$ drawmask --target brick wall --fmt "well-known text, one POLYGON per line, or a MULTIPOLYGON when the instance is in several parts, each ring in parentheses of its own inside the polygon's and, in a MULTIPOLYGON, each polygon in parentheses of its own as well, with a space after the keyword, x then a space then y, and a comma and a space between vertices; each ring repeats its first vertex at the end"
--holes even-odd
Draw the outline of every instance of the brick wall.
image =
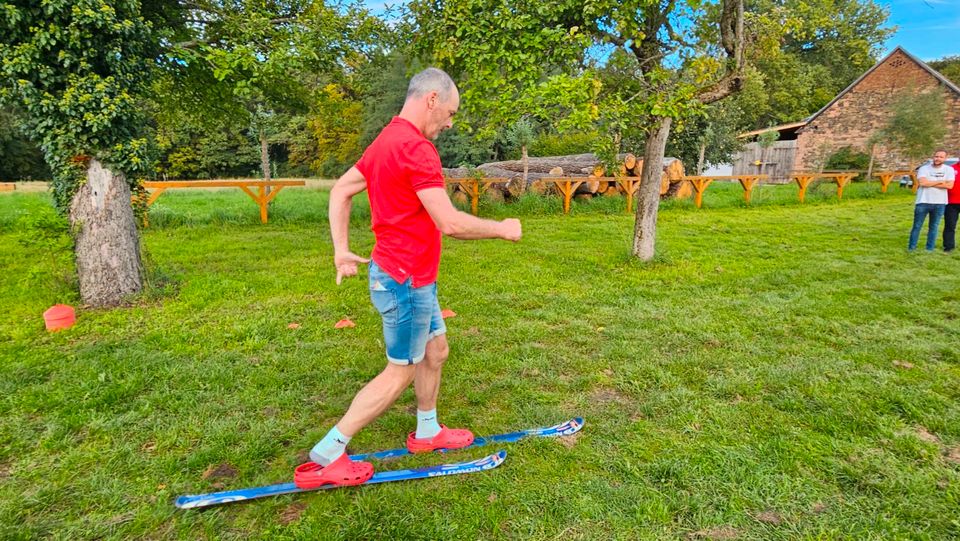
MULTIPOLYGON (((796 165, 797 169, 816 169, 831 154, 847 145, 867 153, 867 140, 876 131, 883 127, 889 118, 891 106, 901 92, 911 87, 920 93, 942 86, 939 80, 901 51, 895 51, 855 86, 799 132, 796 165)), ((960 96, 944 86, 947 103, 947 114, 945 120, 950 126, 949 132, 942 145, 951 156, 960 155, 960 96)), ((909 165, 908 160, 894 150, 878 147, 875 154, 876 168, 901 169, 909 165)))

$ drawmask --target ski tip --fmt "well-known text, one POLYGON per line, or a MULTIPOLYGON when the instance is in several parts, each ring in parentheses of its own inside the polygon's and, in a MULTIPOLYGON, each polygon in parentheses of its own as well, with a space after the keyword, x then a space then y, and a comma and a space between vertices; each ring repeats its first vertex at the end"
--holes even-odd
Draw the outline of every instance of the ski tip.
POLYGON ((177 497, 174 503, 177 508, 182 509, 189 509, 195 507, 197 504, 196 496, 189 496, 181 496, 177 497))

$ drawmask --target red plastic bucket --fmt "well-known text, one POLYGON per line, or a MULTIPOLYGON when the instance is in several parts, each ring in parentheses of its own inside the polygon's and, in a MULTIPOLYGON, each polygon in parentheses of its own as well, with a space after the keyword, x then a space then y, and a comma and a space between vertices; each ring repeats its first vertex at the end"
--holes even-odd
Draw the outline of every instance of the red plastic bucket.
POLYGON ((74 308, 68 305, 58 304, 46 310, 43 314, 47 331, 53 331, 70 328, 76 321, 74 308))

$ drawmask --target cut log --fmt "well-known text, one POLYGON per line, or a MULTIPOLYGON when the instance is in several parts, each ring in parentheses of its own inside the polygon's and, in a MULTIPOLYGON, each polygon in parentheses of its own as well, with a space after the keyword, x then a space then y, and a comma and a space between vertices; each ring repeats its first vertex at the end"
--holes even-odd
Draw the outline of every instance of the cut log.
POLYGON ((605 167, 601 164, 599 164, 594 166, 591 172, 591 176, 596 177, 601 177, 605 176, 605 167))
POLYGON ((603 193, 602 191, 602 195, 608 197, 618 196, 621 195, 621 189, 616 185, 611 183, 603 193))
POLYGON ((563 176, 564 173, 563 168, 558 166, 551 169, 548 173, 549 175, 556 176, 563 176))
POLYGON ((464 204, 469 204, 470 200, 469 196, 463 191, 455 190, 451 197, 455 203, 464 204))
POLYGON ((482 197, 492 202, 503 202, 507 199, 506 190, 502 185, 492 184, 487 190, 482 197))
POLYGON ((584 182, 576 189, 575 194, 584 194, 592 196, 592 195, 597 193, 600 185, 600 181, 596 179, 591 177, 584 182))
POLYGON ((635 155, 631 153, 627 153, 624 158, 623 163, 626 170, 632 171, 635 167, 637 163, 637 159, 635 155))
POLYGON ((608 188, 611 182, 607 181, 600 181, 598 186, 597 193, 600 194, 605 193, 608 188))
POLYGON ((531 182, 527 190, 538 195, 545 195, 553 192, 553 185, 542 180, 538 179, 531 182))
POLYGON ((574 199, 579 201, 583 201, 592 199, 592 194, 579 193, 574 195, 574 199))

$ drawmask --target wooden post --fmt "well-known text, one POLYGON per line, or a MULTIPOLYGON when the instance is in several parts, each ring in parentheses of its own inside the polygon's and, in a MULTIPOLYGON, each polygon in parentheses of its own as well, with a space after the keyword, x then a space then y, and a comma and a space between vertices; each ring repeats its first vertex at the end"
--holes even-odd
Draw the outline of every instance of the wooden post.
POLYGON ((684 180, 689 180, 693 186, 696 194, 695 202, 697 208, 701 208, 702 204, 702 197, 705 190, 714 179, 705 177, 685 177, 684 180))
POLYGON ((544 179, 554 181, 555 189, 563 196, 563 213, 568 215, 570 207, 570 202, 573 194, 576 190, 585 180, 576 181, 572 178, 559 178, 557 179, 544 179))
POLYGON ((883 173, 877 173, 873 174, 879 178, 881 185, 881 193, 886 193, 888 186, 892 180, 895 175, 894 173, 881 172, 883 173))
POLYGON ((806 190, 809 185, 815 177, 815 175, 803 174, 799 175, 794 175, 792 176, 795 181, 798 185, 799 189, 799 194, 798 194, 800 203, 803 203, 805 200, 805 196, 806 190))
POLYGON ((749 206, 751 199, 751 193, 755 183, 759 180, 760 176, 744 176, 737 178, 744 190, 745 203, 749 206))
POLYGON ((624 191, 627 199, 627 213, 630 214, 633 210, 633 202, 636 191, 639 188, 640 178, 618 178, 616 181, 624 191))
POLYGON ((838 200, 842 199, 843 191, 844 187, 849 183, 856 174, 845 173, 847 174, 838 174, 834 176, 836 182, 838 186, 837 197, 838 195, 838 200))

